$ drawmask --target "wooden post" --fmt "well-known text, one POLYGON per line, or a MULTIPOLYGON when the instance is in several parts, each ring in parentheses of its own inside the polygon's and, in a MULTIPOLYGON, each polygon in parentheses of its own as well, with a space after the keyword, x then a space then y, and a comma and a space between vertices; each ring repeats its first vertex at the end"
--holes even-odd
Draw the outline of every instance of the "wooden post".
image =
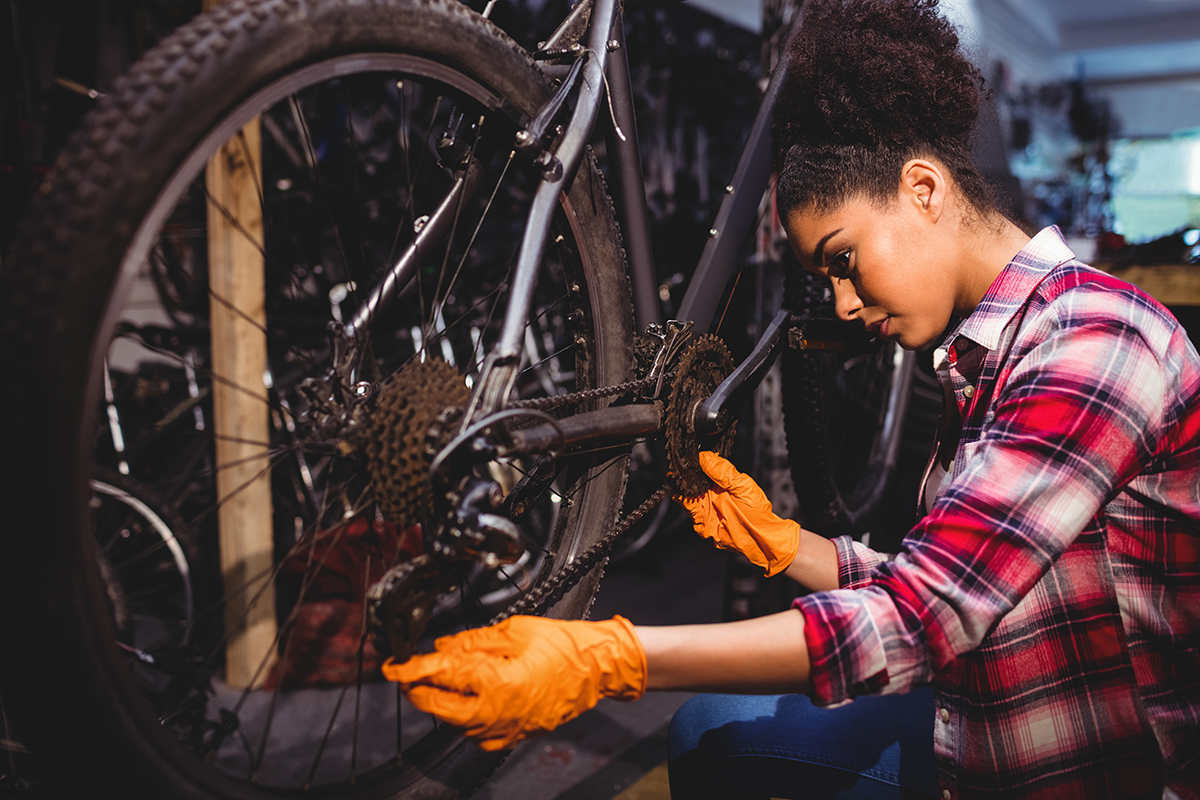
POLYGON ((275 658, 274 643, 277 629, 274 588, 270 581, 273 561, 273 518, 268 454, 269 410, 264 376, 267 370, 262 208, 260 204, 261 146, 259 120, 255 118, 210 159, 206 172, 212 362, 220 559, 226 599, 226 682, 238 689, 263 682, 275 658))

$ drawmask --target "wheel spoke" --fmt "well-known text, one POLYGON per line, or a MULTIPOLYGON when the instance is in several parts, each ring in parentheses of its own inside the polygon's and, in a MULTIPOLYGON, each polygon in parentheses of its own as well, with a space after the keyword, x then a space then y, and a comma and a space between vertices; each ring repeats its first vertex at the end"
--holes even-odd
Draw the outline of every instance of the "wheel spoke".
POLYGON ((320 742, 305 781, 304 787, 306 791, 311 789, 316 773, 327 746, 343 702, 349 688, 349 684, 344 684, 341 689, 320 742))
MULTIPOLYGON (((205 196, 209 204, 216 208, 225 221, 259 252, 266 261, 266 252, 263 242, 246 229, 236 214, 231 211, 222 203, 214 197, 206 186, 205 191, 205 196)), ((236 313, 241 313, 232 306, 227 306, 236 313)))
POLYGON ((397 762, 402 758, 404 738, 402 724, 403 715, 402 711, 404 696, 401 686, 398 682, 395 686, 396 705, 396 746, 397 762))
MULTIPOLYGON (((121 441, 100 427, 93 457, 108 472, 127 459, 131 475, 169 501, 171 539, 163 538, 134 513, 106 500, 92 515, 100 567, 113 599, 92 606, 115 617, 120 662, 154 710, 153 736, 171 736, 249 797, 298 796, 310 789, 335 797, 405 796, 405 786, 435 769, 457 732, 413 715, 396 687, 395 752, 377 742, 380 725, 392 711, 369 636, 366 588, 379 573, 422 554, 435 531, 392 524, 377 505, 361 442, 382 432, 371 393, 415 358, 439 357, 458 369, 469 386, 478 376, 478 362, 499 337, 524 222, 538 179, 522 154, 506 147, 523 115, 543 101, 539 77, 523 98, 496 97, 477 74, 409 55, 373 52, 366 61, 334 56, 352 67, 312 83, 279 78, 255 105, 204 125, 229 132, 223 144, 210 135, 203 145, 257 165, 240 191, 262 214, 261 226, 203 180, 209 149, 185 161, 197 169, 154 196, 158 238, 130 250, 137 290, 113 302, 114 338, 95 344, 114 363, 109 405, 120 410, 121 441), (349 318, 413 240, 423 214, 444 206, 445 230, 416 254, 415 279, 384 303, 346 357, 325 327, 349 318), (250 309, 208 277, 208 222, 264 266, 262 309, 250 309), (241 374, 212 360, 211 330, 223 316, 267 344, 262 391, 255 366, 241 374), (261 558, 223 567, 233 510, 258 503, 261 558), (458 192, 448 151, 460 152, 472 170, 472 193, 458 192), (195 575, 195 595, 181 611, 182 574, 195 575), (263 131, 261 151, 245 125, 257 116, 263 131), (229 424, 230 405, 254 425, 229 424), (244 633, 267 617, 259 642, 244 633), (438 140, 448 131, 461 140, 456 150, 438 140), (295 724, 314 709, 319 725, 295 724), (224 404, 224 395, 255 400, 224 404)), ((584 248, 613 241, 607 201, 597 203, 580 189, 553 221, 558 238, 547 245, 535 294, 518 390, 523 398, 624 381, 623 352, 576 355, 578 331, 589 348, 602 346, 594 324, 610 308, 609 326, 619 331, 627 299, 589 296, 593 272, 614 262, 607 250, 590 262, 584 248), (608 364, 609 375, 575 374, 576 364, 608 364)), ((556 556, 551 547, 571 547, 588 514, 611 504, 615 460, 599 452, 563 460, 562 479, 540 493, 517 530, 528 551, 518 563, 494 571, 471 564, 453 591, 436 596, 429 635, 479 624, 527 593, 556 556), (588 472, 606 488, 593 494, 588 472)), ((527 472, 525 462, 499 460, 479 465, 508 492, 527 472)))
MULTIPOLYGON (((433 302, 436 310, 432 318, 427 321, 425 339, 429 338, 428 330, 441 319, 442 309, 453 288, 458 276, 458 268, 446 289, 446 293, 442 300, 438 299, 442 289, 462 212, 464 206, 468 200, 467 194, 464 190, 458 194, 449 234, 447 238, 437 282, 433 294, 433 302)), ((469 169, 469 165, 474 161, 479 141, 483 134, 482 127, 484 118, 480 117, 475 137, 472 141, 470 151, 464 169, 469 169)), ((469 244, 464 251, 459 270, 469 254, 469 244)), ((498 180, 497 188, 501 185, 498 180)))
MULTIPOLYGON (((185 272, 181 275, 196 288, 202 291, 210 298, 242 320, 267 336, 270 341, 284 348, 289 355, 299 358, 305 357, 305 353, 297 349, 289 342, 270 331, 258 321, 248 315, 241 309, 232 304, 229 300, 219 295, 206 285, 201 286, 190 273, 185 272)), ((139 345, 156 354, 176 360, 182 365, 187 363, 185 356, 164 348, 155 346, 139 337, 131 336, 139 345)), ((213 373, 206 370, 196 371, 213 378, 213 373)))
MULTIPOLYGON (((516 152, 511 151, 504 165, 486 204, 482 211, 469 239, 463 248, 461 257, 444 295, 437 308, 436 316, 440 318, 447 300, 450 296, 464 266, 479 233, 493 204, 514 157, 516 152)), ((443 273, 447 266, 443 263, 443 273)), ((473 143, 472 158, 474 155, 474 145, 473 143)), ((455 223, 457 225, 457 211, 455 223)), ((447 257, 449 254, 449 249, 447 249, 447 257)), ((444 331, 440 335, 445 336, 444 331)))
POLYGON ((288 97, 293 119, 300 135, 312 179, 317 192, 321 196, 322 205, 332 231, 347 279, 352 280, 350 267, 342 237, 341 231, 329 202, 329 198, 321 177, 316 154, 308 125, 301 110, 297 96, 293 94, 288 97))
MULTIPOLYGON (((270 401, 252 390, 234 381, 224 377, 209 369, 196 369, 197 374, 209 378, 212 382, 220 384, 264 404, 269 408, 275 408, 270 401)), ((167 349, 155 346, 140 338, 136 340, 139 345, 152 353, 172 359, 182 366, 185 362, 184 357, 167 349)))
MULTIPOLYGON (((298 168, 302 168, 306 162, 302 162, 299 154, 286 138, 282 130, 269 113, 260 118, 275 143, 287 154, 290 161, 298 168)), ((264 224, 265 237, 269 240, 278 234, 258 171, 251 170, 264 224)), ((273 258, 268 261, 264 252, 264 267, 274 275, 282 276, 290 286, 293 293, 297 295, 302 294, 298 275, 286 265, 278 263, 277 259, 273 258)), ((239 145, 247 163, 254 162, 244 130, 238 130, 239 145)), ((311 333, 311 322, 304 316, 300 316, 300 324, 311 333)), ((284 347, 291 351, 291 342, 283 341, 284 347)), ((255 320, 250 320, 252 324, 256 324, 255 320)))
POLYGON ((523 375, 554 359, 563 354, 574 350, 577 346, 573 343, 551 354, 546 356, 538 361, 530 364, 519 372, 518 375, 523 375))
MULTIPOLYGON (((362 625, 357 652, 357 668, 355 702, 355 709, 349 780, 351 784, 356 783, 357 771, 357 759, 360 723, 361 701, 363 677, 363 663, 365 646, 367 634, 367 607, 368 597, 364 594, 362 610, 362 625)), ((369 583, 371 556, 369 553, 365 560, 364 583, 369 583)))
MULTIPOLYGON (((354 207, 361 214, 364 207, 360 186, 361 174, 365 167, 365 161, 362 157, 354 128, 354 106, 350 97, 350 86, 348 82, 342 84, 343 98, 346 107, 345 118, 345 129, 354 157, 356 168, 350 171, 353 184, 354 207)), ((361 234, 356 239, 358 246, 359 264, 361 269, 366 269, 368 263, 364 239, 361 234)), ((355 294, 359 284, 347 270, 351 285, 351 294, 355 294)), ((358 223, 360 231, 365 227, 360 216, 358 223)))
MULTIPOLYGON (((300 591, 297 600, 293 605, 285 622, 277 629, 274 639, 256 668, 252 678, 243 691, 233 711, 235 714, 239 713, 250 694, 258 684, 263 672, 276 652, 282 637, 290 633, 300 612, 301 605, 308 590, 316 580, 316 576, 327 559, 336 549, 337 545, 346 529, 346 525, 339 525, 332 541, 314 568, 312 562, 316 540, 315 536, 308 552, 308 558, 300 591)), ((282 684, 282 674, 276 684, 273 700, 282 684)), ((265 734, 269 729, 270 719, 270 717, 262 740, 265 744, 265 734)), ((254 772, 258 771, 259 764, 256 759, 254 772)), ((288 648, 286 642, 284 649, 286 655, 288 648)))
POLYGON ((394 264, 399 241, 406 225, 410 228, 415 217, 413 202, 413 194, 414 178, 411 167, 411 148, 409 139, 410 117, 409 99, 411 92, 411 81, 397 81, 399 106, 399 124, 397 134, 403 168, 405 189, 404 204, 407 215, 400 214, 384 267, 394 264))

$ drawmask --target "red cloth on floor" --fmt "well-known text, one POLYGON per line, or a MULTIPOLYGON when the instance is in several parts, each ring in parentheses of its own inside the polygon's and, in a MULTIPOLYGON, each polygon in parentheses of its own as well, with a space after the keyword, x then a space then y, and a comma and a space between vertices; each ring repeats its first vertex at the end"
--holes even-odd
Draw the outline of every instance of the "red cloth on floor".
MULTIPOLYGON (((288 590, 280 594, 295 596, 308 581, 293 623, 280 639, 280 657, 267 678, 266 689, 274 689, 281 681, 284 688, 340 685, 357 682, 359 671, 359 648, 364 636, 364 599, 367 589, 395 564, 423 552, 420 526, 398 530, 393 524, 356 518, 340 530, 333 528, 319 532, 315 543, 303 541, 285 560, 277 582, 288 590)), ((362 649, 362 672, 364 680, 377 679, 383 658, 367 634, 362 649)))

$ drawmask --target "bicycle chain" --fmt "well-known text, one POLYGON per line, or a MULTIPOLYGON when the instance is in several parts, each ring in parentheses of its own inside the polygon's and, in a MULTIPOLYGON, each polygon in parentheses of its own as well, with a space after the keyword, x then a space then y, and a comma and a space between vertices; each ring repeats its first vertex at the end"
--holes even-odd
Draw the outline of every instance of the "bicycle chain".
POLYGON ((648 498, 624 519, 616 523, 612 529, 598 540, 578 558, 573 560, 560 572, 539 583, 537 587, 507 609, 493 618, 489 624, 493 625, 514 615, 533 613, 538 614, 543 613, 560 600, 580 579, 603 561, 617 538, 662 501, 672 489, 671 484, 666 484, 648 498))
MULTIPOLYGON (((672 492, 693 496, 703 493, 709 482, 697 464, 688 463, 696 457, 680 459, 679 454, 688 446, 698 449, 700 444, 694 436, 670 430, 672 421, 677 426, 682 425, 680 415, 691 411, 690 395, 708 395, 732 369, 732 359, 720 338, 705 335, 689 347, 680 361, 678 372, 683 376, 694 370, 701 374, 687 377, 685 384, 674 383, 668 407, 687 405, 686 409, 677 407, 674 414, 668 411, 668 440, 674 447, 671 472, 666 483, 584 552, 580 557, 572 561, 560 572, 539 583, 533 590, 492 620, 491 625, 516 614, 543 613, 556 603, 587 574, 606 558, 616 539, 672 492)), ((542 408, 552 407, 574 401, 637 391, 656 382, 656 379, 640 379, 616 386, 552 398, 539 398, 528 403, 543 401, 561 401, 541 406, 524 406, 542 408)), ((732 428, 715 441, 707 443, 727 456, 732 443, 732 428)))
MULTIPOLYGON (((560 599, 607 556, 617 538, 655 507, 670 491, 670 485, 664 485, 597 541, 577 559, 573 560, 561 571, 541 582, 530 592, 490 621, 495 624, 511 616, 529 613, 543 613, 560 599)), ((551 397, 537 398, 512 402, 509 406, 544 410, 606 397, 638 392, 656 382, 654 378, 632 380, 621 384, 551 397)))
POLYGON ((653 383, 653 379, 637 379, 607 387, 585 390, 567 394, 513 401, 506 407, 526 408, 538 410, 544 410, 587 401, 639 391, 653 383))

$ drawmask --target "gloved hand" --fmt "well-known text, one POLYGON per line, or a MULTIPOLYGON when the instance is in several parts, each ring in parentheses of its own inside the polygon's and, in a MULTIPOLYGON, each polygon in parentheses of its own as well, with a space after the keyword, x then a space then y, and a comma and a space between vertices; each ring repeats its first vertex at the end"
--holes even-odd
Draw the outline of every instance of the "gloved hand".
POLYGON ((382 667, 386 679, 400 683, 412 705, 462 729, 486 751, 508 749, 528 735, 552 730, 596 705, 601 697, 635 701, 645 693, 647 676, 646 655, 631 623, 621 616, 599 622, 555 620, 529 616, 516 616, 489 627, 474 629, 437 639, 434 653, 414 656, 402 665, 388 660, 382 667))
POLYGON ((699 464, 716 484, 715 488, 696 498, 676 498, 691 514, 696 532, 715 543, 717 547, 736 550, 746 556, 752 563, 765 568, 768 577, 779 573, 789 566, 797 554, 801 527, 794 521, 782 519, 773 513, 771 504, 762 490, 750 477, 741 473, 727 460, 712 452, 702 451, 699 455, 699 464))

